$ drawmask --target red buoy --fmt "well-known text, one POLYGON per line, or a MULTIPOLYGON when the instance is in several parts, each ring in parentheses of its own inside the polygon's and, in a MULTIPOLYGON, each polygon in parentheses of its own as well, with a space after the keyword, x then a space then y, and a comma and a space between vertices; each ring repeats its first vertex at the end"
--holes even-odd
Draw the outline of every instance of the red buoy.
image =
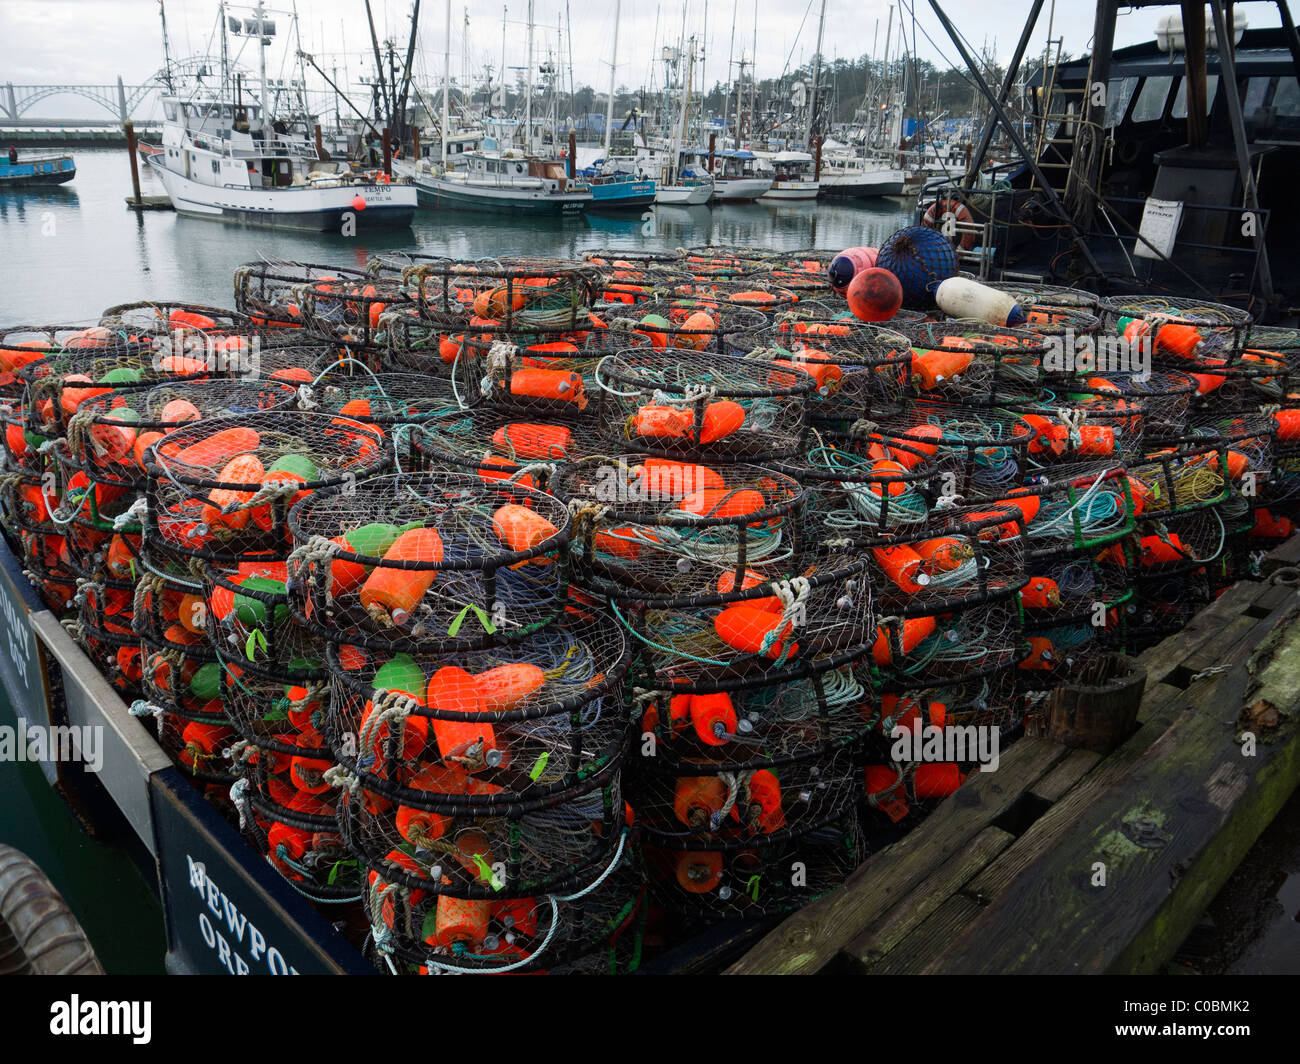
POLYGON ((353 198, 352 203, 353 209, 359 212, 362 211, 366 208, 366 201, 362 196, 358 195, 353 198))
POLYGON ((847 305, 855 317, 866 322, 879 322, 893 318, 902 305, 903 291, 900 282, 894 274, 884 268, 872 267, 861 271, 855 275, 846 292, 847 305))

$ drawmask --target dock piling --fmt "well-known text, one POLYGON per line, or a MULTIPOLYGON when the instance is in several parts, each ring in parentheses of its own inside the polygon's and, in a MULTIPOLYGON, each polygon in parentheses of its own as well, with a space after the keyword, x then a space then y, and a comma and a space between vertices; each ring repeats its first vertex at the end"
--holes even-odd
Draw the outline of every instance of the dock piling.
POLYGON ((136 210, 141 207, 141 194, 137 155, 137 144, 133 122, 128 118, 124 123, 124 127, 130 164, 133 190, 133 200, 136 210))

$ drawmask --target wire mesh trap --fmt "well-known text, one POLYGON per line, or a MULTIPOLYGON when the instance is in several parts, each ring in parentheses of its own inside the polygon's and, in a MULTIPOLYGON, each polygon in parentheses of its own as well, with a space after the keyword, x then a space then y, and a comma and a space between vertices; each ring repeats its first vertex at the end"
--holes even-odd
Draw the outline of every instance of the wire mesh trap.
POLYGON ((413 292, 421 315, 434 321, 457 321, 473 327, 513 333, 577 332, 589 326, 588 311, 597 297, 600 271, 593 266, 555 259, 505 258, 461 262, 420 264, 407 270, 402 280, 413 292))
POLYGON ((380 427, 320 412, 275 411, 220 418, 210 418, 174 430, 145 454, 148 472, 146 538, 173 555, 235 562, 284 557, 293 544, 285 516, 295 501, 321 489, 352 490, 360 481, 391 466, 391 444, 380 427))
POLYGON ((1128 464, 1129 491, 1139 517, 1154 517, 1220 505, 1228 500, 1234 491, 1232 469, 1244 470, 1248 460, 1238 454, 1230 464, 1227 439, 1219 435, 1189 435, 1172 443, 1149 451, 1145 459, 1128 464))
POLYGON ((114 305, 103 312, 99 320, 99 325, 129 339, 168 337, 193 332, 216 337, 226 334, 247 334, 255 327, 252 319, 245 314, 220 307, 177 300, 147 300, 114 305))
POLYGON ((782 284, 764 278, 720 279, 698 275, 692 279, 676 279, 665 285, 667 298, 695 300, 702 299, 721 305, 760 311, 769 316, 790 308, 799 301, 798 294, 782 284))
POLYGON ((207 417, 234 416, 268 410, 287 409, 297 401, 297 391, 287 383, 228 380, 209 380, 174 383, 169 382, 142 389, 114 391, 81 401, 67 426, 68 445, 75 462, 98 482, 139 486, 146 480, 144 454, 148 447, 175 429, 207 417))
POLYGON ((1132 533, 1136 529, 1137 509, 1125 466, 1095 461, 1057 466, 1032 474, 1025 486, 1011 490, 1004 501, 1018 506, 1024 514, 1028 554, 1035 559, 1059 558, 1063 552, 1094 551, 1132 533))
POLYGON ((1100 308, 1104 323, 1131 343, 1146 343, 1157 359, 1191 359, 1203 354, 1233 360, 1240 355, 1250 336, 1252 318, 1247 312, 1230 306, 1186 298, 1123 295, 1102 299, 1100 308))
POLYGON ((721 352, 727 349, 724 341, 730 336, 765 327, 769 321, 762 312, 707 298, 686 299, 650 298, 631 305, 618 303, 604 304, 598 308, 598 314, 618 337, 630 334, 645 337, 654 348, 721 352))
POLYGON ((817 382, 801 371, 718 354, 682 351, 669 360, 651 349, 625 350, 602 361, 596 375, 600 389, 595 411, 615 444, 623 449, 698 461, 722 460, 758 462, 793 456, 802 448, 805 430, 805 402, 817 382))
POLYGON ((911 341, 911 384, 917 395, 927 399, 959 403, 969 406, 991 406, 1020 403, 1038 398, 1043 380, 1043 358, 1050 348, 1049 339, 1022 328, 998 327, 976 322, 950 321, 905 323, 897 329, 911 341))
POLYGON ((295 591, 301 595, 303 622, 326 638, 345 631, 350 641, 367 647, 458 651, 518 640, 554 621, 564 611, 569 514, 557 499, 506 479, 488 483, 464 473, 417 473, 373 478, 347 492, 315 494, 292 511, 290 522, 296 545, 288 568, 295 591))

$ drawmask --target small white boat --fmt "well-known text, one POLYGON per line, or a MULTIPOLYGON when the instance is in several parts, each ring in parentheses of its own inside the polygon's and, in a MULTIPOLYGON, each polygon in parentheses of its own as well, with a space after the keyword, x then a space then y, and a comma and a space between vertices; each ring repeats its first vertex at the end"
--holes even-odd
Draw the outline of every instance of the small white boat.
POLYGON ((685 171, 675 182, 669 183, 670 175, 665 167, 665 180, 657 184, 655 194, 655 202, 659 204, 692 206, 707 204, 714 195, 714 182, 707 172, 701 175, 689 170, 685 171))
POLYGON ((820 182, 820 196, 824 198, 866 198, 886 196, 897 196, 903 193, 907 175, 903 169, 891 167, 882 162, 845 155, 824 155, 821 161, 820 182))
MULTIPOLYGON (((757 158, 752 152, 734 149, 716 149, 712 157, 713 201, 727 203, 752 202, 764 195, 772 186, 772 175, 759 174, 756 169, 757 158)), ((708 151, 696 149, 683 152, 683 161, 697 170, 709 170, 710 157, 708 151)))
POLYGON ((569 178, 565 161, 534 157, 521 152, 495 150, 495 141, 485 140, 483 149, 462 152, 447 169, 428 167, 428 161, 422 162, 416 181, 421 201, 433 207, 498 212, 576 214, 582 212, 594 200, 590 188, 580 180, 569 178))
POLYGON ((759 198, 770 201, 779 200, 816 200, 821 184, 813 174, 813 159, 809 153, 794 151, 772 152, 754 152, 757 158, 765 161, 772 169, 772 186, 759 198))

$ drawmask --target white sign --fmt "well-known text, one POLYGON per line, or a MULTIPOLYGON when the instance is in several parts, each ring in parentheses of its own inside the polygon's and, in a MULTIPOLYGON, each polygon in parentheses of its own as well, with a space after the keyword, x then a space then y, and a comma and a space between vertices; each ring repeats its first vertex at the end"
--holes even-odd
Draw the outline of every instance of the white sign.
POLYGON ((1139 231, 1144 240, 1136 241, 1134 252, 1136 256, 1151 259, 1171 257, 1181 222, 1183 204, 1179 201, 1170 201, 1147 198, 1139 231))

